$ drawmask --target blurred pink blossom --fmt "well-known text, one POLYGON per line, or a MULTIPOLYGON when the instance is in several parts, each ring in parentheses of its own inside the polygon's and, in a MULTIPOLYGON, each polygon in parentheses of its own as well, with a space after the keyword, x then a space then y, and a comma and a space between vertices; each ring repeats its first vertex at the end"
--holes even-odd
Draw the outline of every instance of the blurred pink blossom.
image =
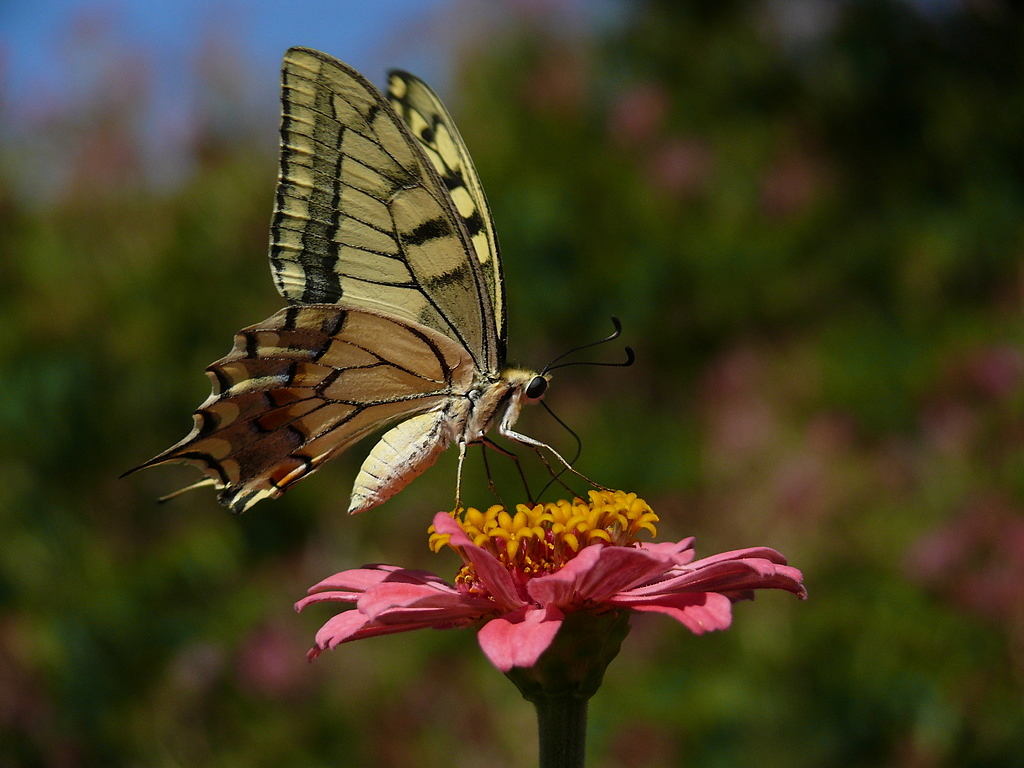
POLYGON ((553 117, 564 119, 577 119, 581 111, 589 79, 586 63, 580 54, 569 47, 559 50, 549 50, 539 61, 536 68, 525 84, 524 102, 530 110, 553 117))
POLYGON ((1024 618, 1024 516, 998 493, 977 499, 964 513, 920 538, 911 549, 906 559, 906 569, 911 579, 943 593, 967 610, 1015 626, 1024 618))
POLYGON ((617 143, 629 145, 643 144, 649 142, 661 134, 669 106, 669 98, 664 88, 656 83, 643 83, 635 85, 621 93, 611 108, 609 118, 609 130, 612 140, 617 143))
POLYGON ((708 182, 714 169, 714 153, 706 141, 696 138, 673 137, 663 142, 655 148, 649 159, 649 170, 653 184, 666 191, 681 196, 693 195, 702 190, 708 182))
POLYGON ((253 693, 272 698, 287 698, 301 693, 309 679, 297 674, 296 661, 286 649, 294 647, 294 632, 283 626, 265 625, 256 629, 243 641, 235 658, 235 672, 241 686, 253 693))
POLYGON ((1024 355, 1018 347, 1009 345, 998 345, 982 349, 974 355, 968 366, 970 377, 974 385, 983 395, 993 399, 1003 399, 1013 394, 1020 389, 1024 372, 1024 355))
POLYGON ((922 410, 921 419, 924 435, 927 439, 927 444, 946 457, 961 457, 966 456, 978 438, 980 424, 979 419, 974 410, 961 402, 950 400, 944 400, 928 406, 922 410))
POLYGON ((818 165, 812 158, 802 154, 794 153, 782 157, 770 166, 762 181, 761 194, 761 204, 764 211, 771 216, 781 217, 800 213, 810 205, 815 194, 821 186, 822 172, 818 165))

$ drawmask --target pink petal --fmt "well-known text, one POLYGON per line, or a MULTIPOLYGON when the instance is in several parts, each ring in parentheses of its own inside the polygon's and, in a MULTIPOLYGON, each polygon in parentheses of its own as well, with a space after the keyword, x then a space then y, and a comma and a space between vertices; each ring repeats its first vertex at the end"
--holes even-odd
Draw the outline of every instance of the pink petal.
POLYGON ((365 617, 356 610, 348 610, 334 616, 325 623, 316 634, 315 639, 316 646, 322 649, 333 648, 351 638, 354 634, 368 623, 365 617))
POLYGON ((332 649, 343 643, 366 638, 433 627, 432 621, 416 624, 411 622, 400 625, 387 625, 370 622, 356 610, 351 610, 340 613, 328 621, 316 634, 314 647, 306 656, 311 659, 315 658, 324 650, 332 649))
POLYGON ((541 604, 553 604, 565 607, 584 603, 599 604, 626 588, 649 580, 666 572, 673 564, 673 555, 668 552, 659 552, 641 548, 594 545, 582 549, 577 556, 557 572, 537 578, 527 584, 527 589, 531 597, 541 604))
POLYGON ((478 641, 485 655, 500 671, 507 672, 513 667, 532 667, 550 645, 561 626, 564 615, 558 608, 550 605, 542 608, 525 606, 513 612, 489 621, 478 633, 478 641))
POLYGON ((675 592, 737 592, 754 589, 782 589, 793 593, 802 598, 806 597, 806 591, 802 584, 802 573, 797 569, 779 564, 767 559, 754 558, 722 560, 716 557, 698 561, 681 569, 673 569, 666 578, 626 590, 633 595, 665 594, 675 592))
POLYGON ((489 552, 482 548, 473 544, 458 523, 448 513, 440 512, 435 515, 433 522, 436 532, 451 535, 450 544, 459 547, 475 568, 477 576, 494 600, 500 612, 510 612, 525 605, 518 592, 510 574, 505 566, 489 552))
POLYGON ((490 600, 463 594, 453 587, 446 585, 442 588, 431 585, 417 585, 394 583, 383 583, 369 590, 358 600, 358 610, 371 620, 389 624, 400 623, 409 620, 419 623, 426 621, 444 623, 485 616, 497 612, 495 604, 490 600))
POLYGON ((383 581, 399 579, 405 581, 424 583, 444 583, 441 578, 427 571, 406 569, 391 565, 378 564, 365 566, 361 568, 339 572, 323 580, 308 590, 309 594, 329 590, 351 590, 364 591, 370 587, 383 581))
POLYGON ((441 607, 463 601, 463 597, 457 589, 449 585, 431 585, 385 582, 368 590, 359 599, 359 609, 370 616, 392 607, 399 606, 419 605, 423 607, 441 607))
POLYGON ((598 562, 601 547, 596 545, 583 548, 577 556, 555 573, 544 575, 531 580, 526 585, 526 589, 531 598, 541 605, 556 605, 568 607, 577 601, 579 580, 598 562))
POLYGON ((783 555, 775 550, 767 547, 753 547, 744 549, 730 551, 716 554, 693 562, 690 567, 697 568, 726 560, 737 560, 755 558, 768 560, 774 563, 784 565, 788 562, 783 555))
POLYGON ((668 553, 628 547, 601 547, 599 560, 581 581, 579 589, 582 597, 594 603, 602 602, 623 590, 638 584, 643 583, 665 572, 674 565, 674 557, 668 553))
POLYGON ((329 592, 322 592, 308 596, 296 602, 294 606, 296 610, 300 612, 310 605, 322 602, 346 602, 355 603, 361 596, 362 592, 350 592, 333 591, 329 592))
POLYGON ((439 577, 427 571, 402 569, 396 566, 376 565, 340 572, 325 579, 309 589, 309 596, 295 603, 296 610, 300 611, 311 604, 330 601, 337 602, 356 602, 365 591, 373 588, 382 583, 401 583, 413 585, 432 585, 437 588, 451 588, 439 577))
POLYGON ((695 556, 695 552, 693 546, 695 541, 694 537, 689 537, 676 542, 645 542, 640 545, 642 549, 656 553, 670 556, 675 564, 679 566, 685 565, 691 562, 695 556))
POLYGON ((727 596, 715 593, 691 593, 667 596, 656 602, 639 603, 627 600, 612 600, 610 604, 619 604, 638 612, 655 612, 673 617, 697 635, 710 631, 727 629, 731 623, 731 601, 727 596))
POLYGON ((460 525, 449 513, 443 512, 439 512, 435 514, 432 522, 436 532, 440 534, 446 534, 450 536, 449 544, 454 547, 459 547, 474 546, 473 543, 460 525))

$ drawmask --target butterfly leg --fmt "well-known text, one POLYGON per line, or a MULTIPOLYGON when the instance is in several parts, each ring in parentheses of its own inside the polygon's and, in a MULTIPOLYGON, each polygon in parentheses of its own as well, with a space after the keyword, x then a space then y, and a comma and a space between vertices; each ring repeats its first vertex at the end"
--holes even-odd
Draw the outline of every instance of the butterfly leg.
MULTIPOLYGON (((551 464, 547 459, 542 449, 538 446, 530 445, 529 447, 538 457, 548 472, 551 478, 542 490, 541 495, 555 482, 562 486, 568 493, 574 497, 581 496, 577 491, 560 478, 567 471, 565 467, 556 472, 551 464)), ((595 486, 594 482, 584 477, 586 481, 595 486)), ((573 470, 577 475, 584 476, 573 470)))
POLYGON ((513 460, 522 482, 529 504, 534 504, 534 496, 530 490, 525 474, 520 462, 517 454, 513 452, 503 448, 485 436, 479 441, 483 448, 483 454, 484 462, 487 473, 489 487, 494 494, 503 505, 505 505, 496 491, 487 462, 487 456, 486 449, 488 448, 513 460))
POLYGON ((461 440, 458 443, 459 453, 457 471, 456 485, 455 502, 453 510, 457 511, 462 508, 461 499, 461 483, 463 467, 466 454, 467 443, 461 440))
POLYGON ((498 504, 507 509, 507 506, 504 500, 498 492, 492 476, 487 455, 486 447, 481 440, 481 455, 484 465, 488 488, 491 493, 495 498, 498 504))
POLYGON ((499 431, 503 436, 527 446, 534 450, 556 480, 558 476, 553 470, 543 453, 546 449, 552 455, 568 470, 595 488, 606 491, 610 490, 592 480, 577 470, 554 449, 550 446, 544 443, 517 432, 503 424, 499 427, 499 431))
POLYGON ((555 472, 553 467, 547 462, 541 450, 536 448, 532 448, 546 468, 551 476, 549 480, 541 490, 540 497, 556 482, 569 493, 574 497, 581 496, 562 479, 562 475, 567 471, 564 467, 557 472, 555 472))

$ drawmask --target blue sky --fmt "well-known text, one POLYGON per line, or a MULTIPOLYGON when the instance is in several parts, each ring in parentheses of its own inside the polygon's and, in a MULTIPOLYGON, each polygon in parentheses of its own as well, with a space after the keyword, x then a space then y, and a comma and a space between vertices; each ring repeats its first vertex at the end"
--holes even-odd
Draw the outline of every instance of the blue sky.
POLYGON ((268 83, 270 92, 276 90, 277 71, 283 50, 295 44, 319 48, 347 61, 381 83, 386 68, 396 66, 419 72, 426 78, 444 76, 445 54, 434 42, 432 31, 439 29, 456 3, 451 0, 378 0, 374 1, 252 0, 40 0, 25 3, 0 0, 0 75, 3 95, 19 105, 39 92, 58 96, 74 88, 75 76, 67 57, 70 39, 86 30, 100 28, 105 41, 146 54, 155 82, 173 98, 183 73, 189 73, 195 57, 214 35, 226 40, 248 60, 252 81, 268 83))
POLYGON ((387 70, 398 66, 420 75, 446 97, 450 51, 461 33, 495 21, 487 8, 509 10, 510 2, 491 6, 471 0, 127 0, 0 0, 0 132, 15 140, 12 166, 28 192, 60 188, 65 155, 74 149, 67 136, 49 129, 67 115, 98 115, 112 104, 117 109, 117 91, 142 83, 146 101, 137 109, 137 121, 151 178, 169 180, 183 177, 196 108, 197 60, 226 47, 225 61, 243 91, 233 100, 258 120, 257 135, 271 153, 276 144, 280 60, 286 48, 297 45, 317 48, 345 60, 381 86, 387 70))
MULTIPOLYGON (((426 79, 445 97, 449 52, 466 33, 501 25, 516 15, 538 10, 571 26, 606 23, 629 4, 605 0, 0 0, 0 98, 16 112, 39 97, 72 99, 81 89, 76 81, 75 60, 68 55, 75 30, 100 26, 115 52, 144 52, 150 76, 173 110, 174 101, 187 95, 196 55, 214 39, 228 42, 246 63, 249 82, 260 84, 259 100, 276 91, 278 68, 283 50, 295 45, 317 48, 345 60, 380 85, 388 68, 404 68, 426 79)), ((776 0, 773 6, 780 12, 814 10, 817 0, 776 0)), ((956 0, 905 0, 914 6, 936 12, 953 5, 956 0)))
POLYGON ((61 124, 62 116, 90 115, 93 120, 119 105, 132 104, 154 178, 180 178, 196 111, 197 72, 209 78, 216 69, 197 67, 197 61, 223 49, 231 85, 244 88, 230 99, 259 120, 258 131, 270 152, 276 145, 279 69, 284 50, 295 45, 317 48, 348 62, 380 87, 389 68, 403 68, 431 83, 445 101, 452 101, 448 88, 451 55, 462 43, 500 29, 523 15, 538 15, 546 23, 579 30, 615 19, 616 0, 30 0, 0 0, 0 132, 18 140, 13 159, 23 167, 22 180, 45 189, 59 183, 62 156, 72 147, 46 126, 61 124), (146 102, 132 102, 133 87, 146 96, 146 102))
POLYGON ((289 47, 298 45, 320 49, 349 63, 380 85, 388 68, 404 68, 435 84, 443 97, 449 50, 469 33, 503 25, 518 15, 536 12, 567 25, 582 27, 613 14, 616 0, 35 0, 0 0, 0 95, 19 103, 38 92, 55 93, 74 89, 74 74, 68 72, 67 50, 75 30, 98 25, 113 43, 126 49, 145 51, 155 82, 172 95, 200 49, 215 34, 243 53, 252 81, 269 84, 270 93, 275 91, 281 55, 289 47))

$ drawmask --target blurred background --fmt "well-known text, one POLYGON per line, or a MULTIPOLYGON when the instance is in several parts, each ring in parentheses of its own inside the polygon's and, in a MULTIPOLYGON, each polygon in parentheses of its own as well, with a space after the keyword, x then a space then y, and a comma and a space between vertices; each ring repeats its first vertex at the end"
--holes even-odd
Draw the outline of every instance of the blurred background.
MULTIPOLYGON (((512 361, 539 367, 560 352, 608 333, 611 313, 623 319, 623 339, 582 356, 618 361, 623 342, 636 348, 634 367, 559 370, 546 401, 583 439, 578 468, 605 484, 638 492, 660 513, 659 539, 696 535, 699 555, 754 545, 774 546, 805 572, 809 601, 771 593, 737 606, 730 631, 696 638, 668 619, 639 618, 591 707, 589 766, 1024 766, 1024 322, 1024 10, 1005 0, 721 0, 714 2, 539 0, 346 3, 49 1, 0 7, 0 766, 458 766, 535 764, 533 710, 481 656, 471 631, 421 632, 349 644, 307 665, 304 655, 330 606, 292 611, 308 586, 338 570, 382 561, 454 575, 454 558, 427 552, 425 530, 433 513, 451 505, 455 452, 384 507, 352 519, 343 512, 364 444, 277 500, 232 517, 205 488, 158 507, 155 499, 197 478, 187 466, 116 477, 184 436, 209 388, 203 369, 230 349, 234 332, 283 306, 270 280, 265 248, 275 180, 279 58, 291 44, 324 49, 383 84, 388 67, 408 68, 434 84, 454 115, 484 180, 504 250, 512 361)), ((573 454, 574 440, 539 408, 522 418, 521 430, 573 454)), ((491 504, 474 451, 464 496, 474 506, 491 504)), ((520 494, 502 462, 491 459, 507 495, 520 494)), ((538 486, 544 472, 523 457, 538 486)))

